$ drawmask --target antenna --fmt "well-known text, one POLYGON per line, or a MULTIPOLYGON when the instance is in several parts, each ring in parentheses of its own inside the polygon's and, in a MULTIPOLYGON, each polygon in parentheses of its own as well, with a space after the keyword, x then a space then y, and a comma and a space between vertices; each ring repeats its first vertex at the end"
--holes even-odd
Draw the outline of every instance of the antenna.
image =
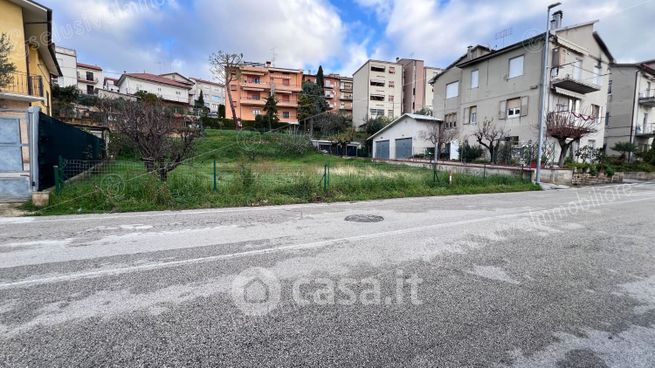
POLYGON ((512 34, 512 29, 511 27, 502 30, 496 33, 495 34, 495 41, 501 40, 500 41, 500 48, 504 47, 506 39, 510 37, 512 34))

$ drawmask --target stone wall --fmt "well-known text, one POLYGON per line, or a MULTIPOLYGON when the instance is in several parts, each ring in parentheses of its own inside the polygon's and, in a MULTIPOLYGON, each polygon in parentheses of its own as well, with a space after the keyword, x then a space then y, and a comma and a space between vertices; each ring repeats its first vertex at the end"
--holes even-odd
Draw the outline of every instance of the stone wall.
POLYGON ((599 173, 597 177, 588 173, 573 173, 572 184, 578 186, 596 185, 616 183, 623 183, 624 178, 624 174, 619 172, 614 175, 610 177, 603 173, 599 173))
POLYGON ((624 175, 624 179, 632 180, 649 181, 655 181, 655 173, 639 172, 625 172, 624 175))

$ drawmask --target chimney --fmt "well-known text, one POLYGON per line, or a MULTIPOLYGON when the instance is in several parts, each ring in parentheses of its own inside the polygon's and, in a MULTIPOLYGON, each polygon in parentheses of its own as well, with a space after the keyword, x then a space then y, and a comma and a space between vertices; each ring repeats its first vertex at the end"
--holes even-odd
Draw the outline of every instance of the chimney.
POLYGON ((265 65, 266 65, 267 68, 272 66, 270 65, 272 64, 271 61, 266 61, 265 65))
POLYGON ((468 46, 467 49, 467 59, 472 59, 473 57, 473 46, 468 46))
POLYGON ((553 14, 550 25, 550 29, 553 30, 561 28, 562 26, 563 12, 560 10, 553 13, 553 14))

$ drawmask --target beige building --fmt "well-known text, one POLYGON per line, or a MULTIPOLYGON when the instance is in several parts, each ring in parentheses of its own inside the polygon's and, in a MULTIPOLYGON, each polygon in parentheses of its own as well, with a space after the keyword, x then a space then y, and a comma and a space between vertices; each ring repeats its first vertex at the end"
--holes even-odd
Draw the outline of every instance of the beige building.
POLYGON ((101 89, 104 87, 103 69, 97 65, 93 65, 81 63, 77 62, 77 84, 78 88, 82 93, 91 95, 96 94, 96 90, 101 89))
MULTIPOLYGON (((458 127, 460 142, 467 141, 476 145, 472 136, 482 121, 490 120, 510 131, 508 140, 517 145, 538 141, 538 125, 541 112, 541 91, 543 64, 543 34, 497 50, 491 50, 482 46, 472 47, 442 73, 433 79, 434 96, 433 101, 434 116, 444 121, 449 126, 458 127)), ((597 147, 603 147, 604 129, 604 115, 606 111, 609 67, 612 57, 604 43, 594 30, 595 21, 568 27, 553 26, 551 40, 546 51, 552 55, 551 70, 547 91, 548 111, 572 112, 582 120, 597 119, 598 132, 585 138, 573 148, 587 145, 597 147)), ((552 138, 548 144, 552 151, 550 157, 555 158, 560 153, 552 138)))
POLYGON ((359 127, 365 124, 369 119, 384 116, 392 119, 401 115, 402 111, 403 87, 403 70, 402 66, 394 62, 389 62, 377 60, 369 60, 356 71, 353 76, 353 127, 359 127))
POLYGON ((611 88, 608 94, 608 110, 606 124, 605 140, 608 154, 615 155, 620 153, 610 150, 617 142, 630 142, 638 145, 641 151, 649 149, 655 136, 655 112, 653 108, 655 104, 655 59, 641 63, 625 64, 612 64, 611 69, 611 88))
POLYGON ((202 91, 204 103, 211 113, 218 113, 220 105, 225 105, 225 89, 223 84, 194 77, 188 78, 195 83, 189 93, 190 105, 195 106, 195 101, 199 99, 202 91))
POLYGON ((423 107, 428 109, 433 110, 433 100, 434 94, 433 87, 430 82, 434 78, 444 70, 442 68, 430 67, 424 67, 425 74, 425 79, 424 77, 425 87, 424 86, 425 94, 425 103, 423 107))

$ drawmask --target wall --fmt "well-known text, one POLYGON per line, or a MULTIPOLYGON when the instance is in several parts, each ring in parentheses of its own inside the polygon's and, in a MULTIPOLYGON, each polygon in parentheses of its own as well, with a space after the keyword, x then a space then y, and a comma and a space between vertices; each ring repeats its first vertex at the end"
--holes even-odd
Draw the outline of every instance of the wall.
POLYGON ((103 71, 101 70, 92 69, 78 66, 77 69, 78 84, 78 88, 83 94, 87 94, 87 86, 91 85, 94 89, 101 89, 104 87, 103 84, 104 82, 103 71), (93 73, 93 82, 82 82, 78 80, 87 80, 86 76, 87 72, 93 73))
POLYGON ((127 76, 119 87, 119 92, 125 94, 134 94, 142 90, 159 96, 165 100, 179 102, 188 104, 189 98, 189 91, 186 89, 163 84, 156 83, 127 76))
POLYGON ((70 50, 61 48, 56 48, 56 56, 59 64, 62 71, 63 76, 58 78, 57 84, 61 87, 77 86, 77 60, 76 55, 74 50, 70 50))
POLYGON ((43 112, 48 115, 52 115, 51 104, 51 75, 47 68, 40 57, 38 49, 35 47, 29 46, 29 70, 30 76, 40 76, 43 82, 43 90, 44 100, 42 101, 33 102, 32 106, 40 107, 43 112))

